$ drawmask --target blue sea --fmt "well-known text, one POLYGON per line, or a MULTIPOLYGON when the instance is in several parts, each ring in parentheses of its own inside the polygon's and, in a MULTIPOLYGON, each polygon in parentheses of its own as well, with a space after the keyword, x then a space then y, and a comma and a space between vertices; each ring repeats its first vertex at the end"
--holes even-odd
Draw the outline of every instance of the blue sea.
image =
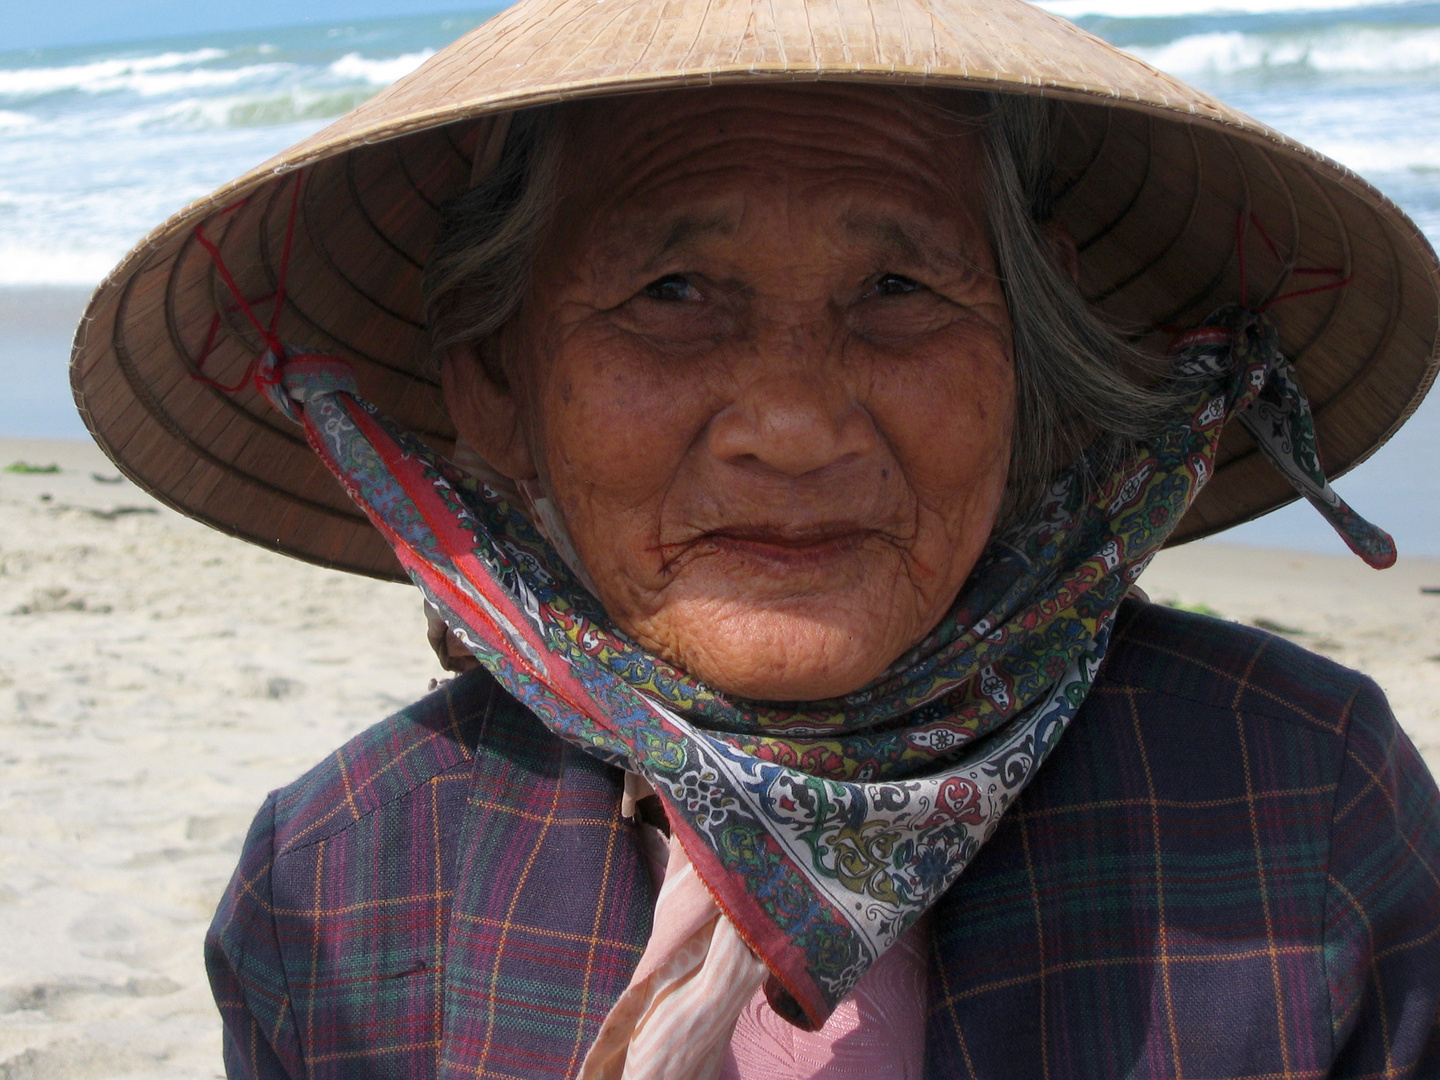
MULTIPOLYGON (((87 291, 149 229, 182 206, 344 113, 492 14, 494 7, 448 15, 361 21, 39 50, 0 51, 0 380, 0 436, 80 436, 64 377, 69 333, 87 291)), ((1434 242, 1440 242, 1440 2, 1346 5, 1332 0, 1252 0, 1218 11, 1204 0, 1051 0, 1041 5, 1325 152, 1365 176, 1402 205, 1434 242)), ((1358 510, 1392 530, 1404 551, 1440 556, 1440 399, 1437 394, 1383 450, 1336 485, 1358 510)), ((1311 512, 1297 506, 1227 534, 1244 542, 1328 551, 1341 549, 1311 512)))

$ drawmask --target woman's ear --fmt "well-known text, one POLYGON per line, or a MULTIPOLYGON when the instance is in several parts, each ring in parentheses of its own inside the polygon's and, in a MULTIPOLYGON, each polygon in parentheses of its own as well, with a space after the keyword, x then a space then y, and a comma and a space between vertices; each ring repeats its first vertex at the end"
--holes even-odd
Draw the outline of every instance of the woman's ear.
POLYGON ((533 479, 538 474, 523 429, 520 403, 512 384, 497 379, 493 372, 501 370, 500 364, 488 364, 484 349, 498 345, 494 338, 486 342, 467 342, 450 346, 442 357, 441 370, 442 389, 447 409, 459 435, 488 463, 503 475, 517 481, 533 479))
POLYGON ((1079 259, 1077 245, 1071 233, 1060 223, 1052 220, 1040 226, 1050 245, 1052 255, 1059 267, 1078 285, 1079 281, 1079 259))

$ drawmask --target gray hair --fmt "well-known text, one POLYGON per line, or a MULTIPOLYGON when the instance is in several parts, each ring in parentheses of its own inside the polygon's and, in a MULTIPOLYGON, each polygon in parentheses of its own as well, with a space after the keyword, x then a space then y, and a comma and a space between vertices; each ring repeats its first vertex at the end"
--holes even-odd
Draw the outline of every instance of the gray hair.
POLYGON ((435 354, 459 342, 484 340, 495 333, 516 314, 528 285, 533 261, 553 208, 559 172, 560 151, 553 106, 520 111, 511 120, 501 153, 490 173, 442 208, 441 234, 427 261, 423 280, 426 320, 435 354))
MULTIPOLYGON (((1132 374, 1154 383, 1159 364, 1134 348, 1092 308, 1057 260, 1044 228, 1053 215, 1053 104, 1033 95, 986 93, 984 115, 989 161, 987 193, 991 239, 1011 318, 1017 399, 1009 488, 998 528, 1006 526, 1038 499, 1054 474, 1088 448, 1086 482, 1093 482, 1119 454, 1154 432, 1172 399, 1167 391, 1143 387, 1132 374)), ((441 234, 424 273, 427 320, 436 354, 458 342, 484 340, 505 325, 518 311, 557 192, 560 152, 554 106, 517 112, 493 172, 444 207, 441 234)), ((974 125, 975 115, 950 111, 932 98, 926 109, 974 125)))

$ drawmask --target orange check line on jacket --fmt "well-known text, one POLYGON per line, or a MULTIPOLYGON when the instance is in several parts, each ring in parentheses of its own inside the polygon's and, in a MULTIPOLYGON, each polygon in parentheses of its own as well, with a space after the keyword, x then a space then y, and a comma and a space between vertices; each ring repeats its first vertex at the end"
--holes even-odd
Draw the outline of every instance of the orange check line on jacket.
MULTIPOLYGON (((346 804, 350 809, 354 823, 359 821, 380 808, 380 804, 362 812, 355 800, 356 791, 362 793, 376 782, 403 764, 410 755, 429 746, 438 739, 444 738, 461 748, 464 755, 460 762, 473 761, 473 756, 463 742, 456 736, 461 722, 457 720, 446 732, 433 732, 429 735, 404 748, 382 767, 369 774, 361 784, 352 791, 348 773, 343 756, 337 752, 336 759, 345 789, 346 804)), ((285 846, 284 851, 288 853, 306 846, 306 837, 330 824, 341 812, 341 807, 337 805, 324 815, 295 834, 285 846)))
MULTIPOLYGON (((1030 973, 979 984, 961 992, 941 997, 944 1003, 967 1001, 994 992, 1008 989, 1069 971, 1104 968, 1128 965, 1144 965, 1154 963, 1155 957, 1147 955, 1118 956, 1071 961, 1048 965, 1030 973)), ((1169 962, 1174 965, 1193 963, 1205 964, 1220 961, 1252 960, 1271 955, 1269 948, 1258 948, 1211 953, 1195 956, 1180 954, 1170 956, 1169 962)), ((1322 945, 1280 945, 1275 948, 1278 955, 1287 956, 1324 955, 1322 945)))
MULTIPOLYGON (((585 1016, 589 1004, 588 999, 596 952, 599 942, 599 931, 606 898, 609 894, 609 888, 620 819, 614 817, 609 823, 606 852, 601 878, 599 892, 602 902, 597 904, 590 934, 590 944, 581 991, 579 1006, 580 1015, 585 1016)), ((567 1076, 580 1064, 581 1055, 587 1048, 581 1045, 585 1026, 577 1023, 575 1039, 570 1060, 567 1065, 567 1076)))
MULTIPOLYGON (((525 926, 524 931, 526 936, 544 940, 550 940, 572 944, 587 944, 593 941, 610 948, 633 952, 637 954, 643 953, 643 946, 617 939, 578 934, 573 932, 566 932, 543 926, 525 926)), ((453 920, 468 926, 503 930, 506 925, 505 920, 472 914, 467 912, 456 912, 451 915, 453 920)))
MULTIPOLYGON (((371 1051, 364 1048, 359 1048, 352 1050, 310 1054, 306 1059, 314 1063, 321 1063, 365 1058, 371 1051)), ((387 1051, 391 1053, 400 1053, 418 1050, 437 1050, 443 1045, 443 1038, 438 1037, 430 1040, 387 1046, 387 1051)))
POLYGON ((1180 1056, 1171 979, 1168 928, 1166 923, 1163 870, 1163 848, 1161 836, 1159 808, 1155 793, 1155 784, 1133 690, 1125 695, 1134 728, 1136 743, 1146 783, 1151 820, 1151 828, 1154 852, 1156 909, 1159 950, 1159 958, 1175 1080, 1182 1080, 1183 1072, 1180 1056))
POLYGON ((548 831, 556 822, 556 809, 559 802, 561 789, 558 784, 552 788, 550 811, 543 820, 539 834, 535 840, 512 890, 504 921, 501 925, 499 941, 492 959, 484 1038, 475 1070, 477 1076, 486 1075, 485 1067, 492 1050, 501 962, 511 930, 515 928, 515 913, 527 879, 544 844, 548 831))
MULTIPOLYGON (((1042 971, 1047 965, 1043 921, 1040 903, 1040 895, 1036 880, 1030 842, 1028 822, 1021 820, 1019 824, 1021 841, 1035 924, 1037 954, 1042 971)), ((1042 978, 1039 982, 1039 1035, 1040 1051, 1044 1080, 1049 1080, 1050 1075, 1047 1036, 1047 1026, 1048 1014, 1046 996, 1048 980, 1042 978)))
POLYGON ((571 816, 557 819, 544 815, 485 799, 476 798, 470 800, 470 805, 501 813, 520 820, 538 824, 552 824, 562 827, 583 825, 604 828, 611 826, 611 819, 603 817, 571 816))
MULTIPOLYGON (((1396 805, 1392 794, 1382 782, 1382 778, 1352 751, 1347 749, 1346 758, 1357 763, 1370 779, 1372 785, 1382 793, 1392 812, 1398 815, 1400 811, 1396 805)), ((1420 863, 1433 882, 1440 888, 1440 878, 1435 869, 1415 847, 1411 836, 1403 832, 1397 832, 1397 835, 1405 845, 1410 854, 1420 863)))
MULTIPOLYGON (((1287 713, 1296 714, 1320 728, 1336 735, 1342 733, 1344 717, 1335 724, 1327 723, 1306 710, 1297 706, 1291 701, 1261 686, 1242 684, 1240 689, 1268 699, 1285 708, 1287 713)), ((1193 666, 1231 682, 1239 681, 1233 672, 1187 655, 1179 650, 1147 643, 1137 643, 1140 647, 1182 660, 1193 666)), ((1146 690, 1146 687, 1117 686, 1108 693, 1125 693, 1132 690, 1146 690)), ((1290 716, 1272 714, 1275 719, 1293 722, 1290 716)), ((1263 645, 1252 660, 1257 659, 1263 645)), ((1185 695, 1169 691, 1185 699, 1185 695)), ((1197 701, 1196 703, 1206 705, 1210 703, 1197 701)))
MULTIPOLYGON (((941 960, 934 935, 932 933, 929 955, 931 977, 938 972, 942 984, 941 1007, 947 1013, 965 1064, 969 1080, 978 1080, 974 1065, 956 1007, 958 998, 950 987, 948 968, 941 960)), ((932 1015, 939 1009, 932 1009, 932 1015)))
MULTIPOLYGON (((1132 798, 1128 799, 1104 800, 1033 810, 1020 806, 1007 812, 1017 820, 1030 820, 1079 814, 1084 815, 1099 810, 1148 807, 1153 804, 1149 799, 1132 798)), ((1224 798, 1198 800, 1154 799, 1153 805, 1170 809, 1217 809, 1244 804, 1251 800, 1246 795, 1224 798)), ((1329 784, 1310 787, 1254 792, 1253 799, 1258 801, 1333 793, 1338 785, 1329 784)))
MULTIPOLYGON (((1387 1015, 1383 1005, 1383 982, 1380 976, 1377 956, 1372 952, 1369 964, 1369 974, 1382 1004, 1380 1012, 1382 1041, 1385 1064, 1383 1072, 1376 1075, 1388 1078, 1399 1075, 1395 1068, 1393 1056, 1392 1042, 1387 1015)), ((1338 891, 1343 894, 1359 916, 1373 945, 1376 937, 1373 925, 1368 913, 1353 894, 1340 882, 1334 881, 1338 891)))
POLYGON ((1244 777, 1249 805, 1249 816, 1260 900, 1265 922, 1265 928, 1275 1001, 1275 1009, 1283 1075, 1288 1078, 1294 1076, 1285 1023, 1285 998, 1274 931, 1274 925, 1257 808, 1251 793, 1253 789, 1252 771, 1243 715, 1237 708, 1235 717, 1244 777))

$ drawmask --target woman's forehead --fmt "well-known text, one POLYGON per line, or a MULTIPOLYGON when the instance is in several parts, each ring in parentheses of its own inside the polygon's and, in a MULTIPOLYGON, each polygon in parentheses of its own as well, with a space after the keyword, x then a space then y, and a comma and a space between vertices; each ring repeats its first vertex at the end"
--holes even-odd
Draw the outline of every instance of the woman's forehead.
POLYGON ((954 207, 937 207, 885 193, 870 198, 799 206, 786 205, 781 214, 767 214, 739 199, 678 197, 648 212, 629 204, 589 225, 588 258, 602 263, 658 272, 669 258, 703 253, 756 265, 779 258, 786 266, 821 254, 825 258, 865 257, 899 260, 904 266, 959 270, 973 269, 987 240, 976 216, 954 207))
POLYGON ((811 211, 835 216, 837 225, 857 236, 895 235, 897 216, 946 216, 957 211, 965 218, 984 199, 979 180, 984 159, 983 130, 972 95, 923 96, 880 88, 814 84, 800 87, 749 87, 670 92, 594 102, 570 108, 563 126, 562 206, 592 226, 606 220, 621 221, 669 247, 739 229, 747 209, 774 199, 788 201, 796 212, 811 211))

